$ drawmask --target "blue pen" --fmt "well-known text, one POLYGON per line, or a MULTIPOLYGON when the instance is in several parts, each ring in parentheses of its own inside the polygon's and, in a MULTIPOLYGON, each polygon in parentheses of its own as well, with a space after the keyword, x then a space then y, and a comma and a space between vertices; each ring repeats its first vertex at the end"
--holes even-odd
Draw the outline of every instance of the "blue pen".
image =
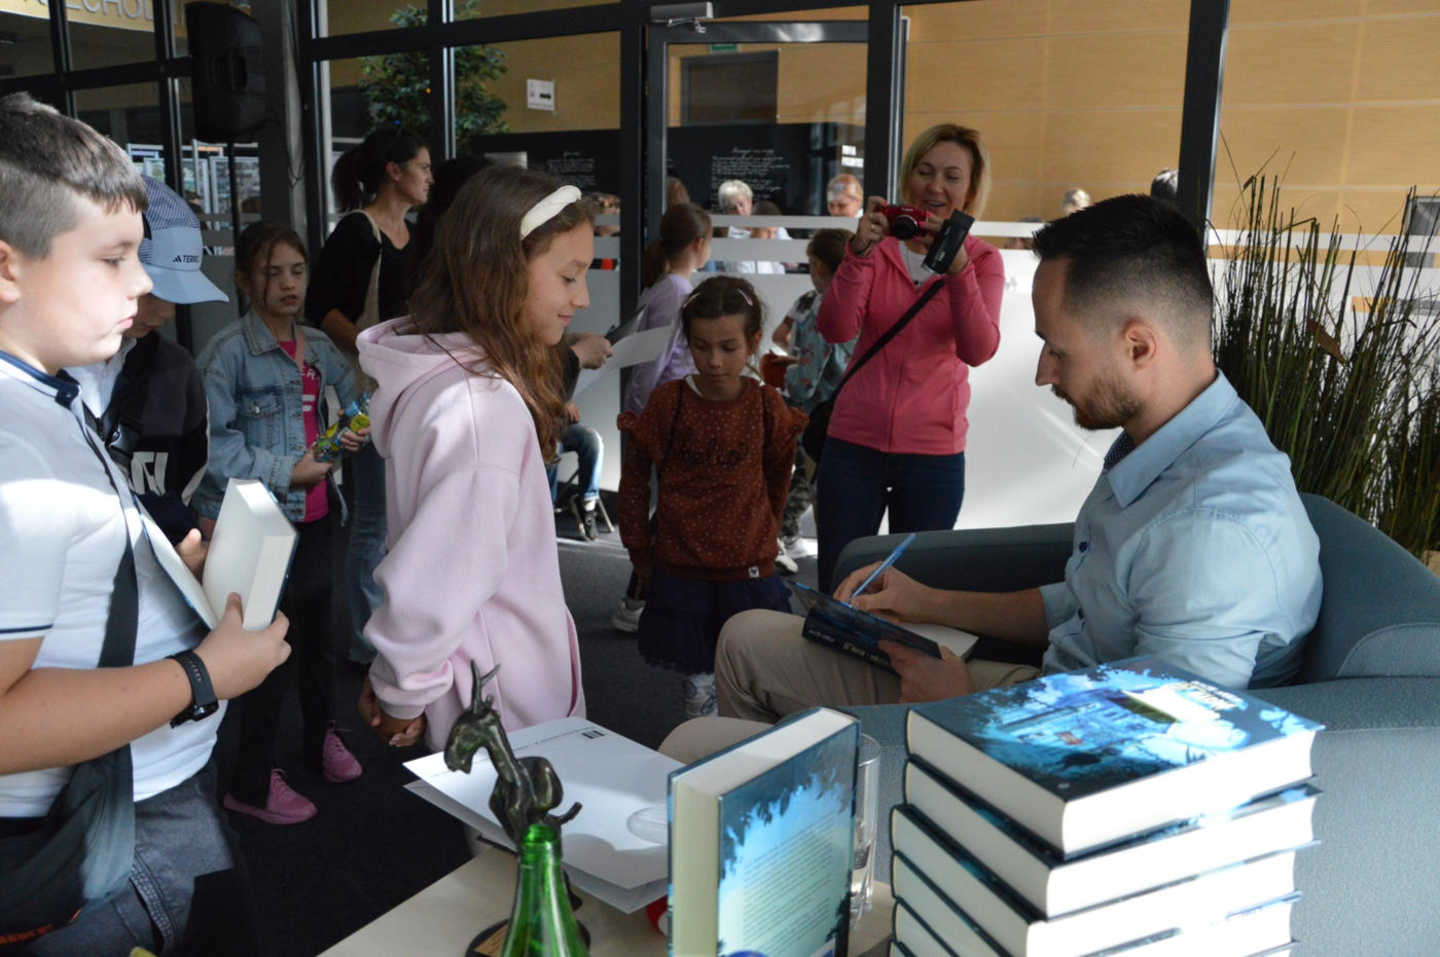
POLYGON ((917 533, 912 532, 905 537, 879 566, 856 588, 851 597, 851 601, 858 596, 881 574, 892 566, 917 537, 917 533))

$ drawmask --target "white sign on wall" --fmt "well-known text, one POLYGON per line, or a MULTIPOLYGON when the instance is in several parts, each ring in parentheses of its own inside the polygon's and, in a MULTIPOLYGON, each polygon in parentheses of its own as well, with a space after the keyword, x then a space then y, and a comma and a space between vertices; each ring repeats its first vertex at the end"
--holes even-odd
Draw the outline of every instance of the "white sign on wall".
POLYGON ((530 109, 555 112, 555 85, 553 80, 526 79, 527 104, 530 109))

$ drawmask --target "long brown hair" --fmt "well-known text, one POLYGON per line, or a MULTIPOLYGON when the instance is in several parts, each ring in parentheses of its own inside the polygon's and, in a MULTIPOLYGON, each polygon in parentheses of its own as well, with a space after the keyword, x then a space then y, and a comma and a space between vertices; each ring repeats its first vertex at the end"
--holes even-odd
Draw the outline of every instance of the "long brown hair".
POLYGON ((547 250, 554 237, 584 224, 594 225, 594 202, 581 198, 521 239, 520 221, 531 208, 563 184, 558 180, 541 172, 510 167, 490 167, 471 177, 459 191, 449 210, 442 216, 421 284, 410 297, 411 318, 418 332, 433 334, 463 332, 483 351, 487 368, 467 367, 475 374, 499 374, 518 391, 532 415, 543 456, 548 462, 555 457, 564 402, 561 378, 548 346, 537 340, 523 324, 523 310, 528 291, 528 261, 547 250))

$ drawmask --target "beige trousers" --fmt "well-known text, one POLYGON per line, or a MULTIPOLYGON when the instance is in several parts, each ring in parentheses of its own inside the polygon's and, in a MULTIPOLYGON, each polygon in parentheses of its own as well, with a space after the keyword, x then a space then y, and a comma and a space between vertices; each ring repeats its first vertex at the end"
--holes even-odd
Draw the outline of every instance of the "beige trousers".
MULTIPOLYGON (((802 637, 802 617, 766 610, 750 610, 734 616, 724 625, 719 639, 715 673, 720 718, 703 718, 683 723, 668 736, 659 750, 687 763, 727 747, 766 728, 786 715, 818 706, 839 707, 899 703, 899 677, 854 656, 828 648, 802 637)), ((1040 674, 1034 666, 972 659, 968 664, 976 692, 1031 680, 1040 674)))

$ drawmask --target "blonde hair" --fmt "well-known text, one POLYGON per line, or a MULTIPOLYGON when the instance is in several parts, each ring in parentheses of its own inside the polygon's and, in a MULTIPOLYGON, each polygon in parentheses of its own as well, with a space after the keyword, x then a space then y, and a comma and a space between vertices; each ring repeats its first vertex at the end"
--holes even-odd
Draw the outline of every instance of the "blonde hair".
POLYGON ((963 210, 978 219, 985 208, 991 185, 991 173, 987 150, 979 131, 956 124, 945 123, 933 126, 919 134, 907 150, 902 164, 900 180, 903 189, 923 156, 941 142, 953 142, 968 149, 972 159, 972 166, 969 198, 963 210))

